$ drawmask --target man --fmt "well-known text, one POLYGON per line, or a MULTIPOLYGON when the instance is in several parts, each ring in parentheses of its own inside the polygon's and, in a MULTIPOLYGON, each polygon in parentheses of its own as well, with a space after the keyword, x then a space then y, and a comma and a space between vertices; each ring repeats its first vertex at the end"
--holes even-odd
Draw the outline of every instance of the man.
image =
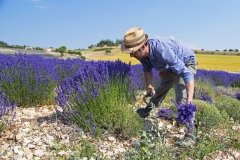
MULTIPOLYGON (((148 117, 151 110, 153 106, 160 106, 168 92, 173 86, 175 83, 175 88, 176 102, 191 103, 193 99, 194 85, 194 74, 196 74, 196 69, 197 65, 196 60, 196 56, 192 50, 184 46, 177 41, 171 40, 148 39, 148 35, 144 33, 143 28, 135 27, 130 29, 126 32, 124 36, 124 40, 121 46, 122 52, 130 53, 130 57, 133 57, 137 59, 142 63, 147 90, 147 95, 151 95, 150 103, 144 108, 137 109, 137 113, 143 118, 148 117), (152 72, 153 68, 159 71, 161 79, 160 84, 155 91, 152 82, 153 77, 152 72)), ((190 133, 185 134, 185 139, 190 140, 194 143, 195 137, 190 133)))

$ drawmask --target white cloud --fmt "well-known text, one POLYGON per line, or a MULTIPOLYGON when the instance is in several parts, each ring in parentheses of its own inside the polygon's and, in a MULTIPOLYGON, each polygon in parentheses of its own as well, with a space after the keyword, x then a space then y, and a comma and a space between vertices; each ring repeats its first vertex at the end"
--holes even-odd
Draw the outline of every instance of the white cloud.
POLYGON ((200 50, 200 48, 195 46, 194 45, 189 43, 183 42, 181 40, 177 39, 172 35, 171 35, 168 37, 162 37, 162 39, 159 35, 155 35, 154 37, 161 40, 168 40, 166 39, 176 40, 185 46, 190 48, 193 49, 200 50))
POLYGON ((36 6, 36 8, 43 9, 46 7, 44 6, 36 6))

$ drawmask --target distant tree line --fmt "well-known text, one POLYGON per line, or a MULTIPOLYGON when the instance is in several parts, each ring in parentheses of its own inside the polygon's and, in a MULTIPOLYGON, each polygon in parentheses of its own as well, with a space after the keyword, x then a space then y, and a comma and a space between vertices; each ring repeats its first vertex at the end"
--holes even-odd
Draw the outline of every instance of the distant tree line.
POLYGON ((85 60, 86 59, 82 54, 80 51, 70 50, 68 50, 68 53, 72 55, 78 55, 81 59, 85 60))
POLYGON ((90 49, 94 47, 101 47, 101 48, 105 46, 112 47, 113 46, 117 46, 117 47, 124 41, 120 39, 117 39, 115 42, 111 40, 107 39, 103 40, 99 40, 101 41, 95 45, 93 45, 93 44, 88 47, 90 49))
MULTIPOLYGON (((228 51, 230 52, 234 52, 235 50, 235 52, 239 52, 239 50, 238 49, 234 49, 234 51, 233 49, 229 49, 228 51)), ((227 51, 227 50, 228 49, 224 49, 223 51, 227 51)))
MULTIPOLYGON (((28 47, 30 46, 22 45, 24 46, 18 45, 9 45, 5 42, 4 41, 0 41, 0 47, 10 48, 21 49, 26 49, 27 46, 28 47)), ((44 50, 44 48, 40 47, 31 47, 33 50, 44 50)), ((30 48, 27 48, 27 50, 28 49, 30 48)))
MULTIPOLYGON (((239 52, 239 50, 237 49, 231 49, 227 50, 227 49, 222 50, 225 52, 229 51, 227 52, 239 52)), ((204 49, 200 49, 203 51, 204 51, 204 49)), ((214 50, 217 51, 221 51, 219 50, 214 50)))
POLYGON ((61 56, 64 56, 64 53, 68 53, 72 55, 78 55, 79 57, 80 58, 84 60, 86 59, 82 54, 80 51, 72 50, 67 50, 67 47, 66 46, 62 46, 60 47, 55 49, 55 52, 60 52, 61 56))
POLYGON ((24 46, 16 45, 9 45, 5 42, 4 41, 0 41, 0 47, 11 48, 24 49, 25 47, 24 46))

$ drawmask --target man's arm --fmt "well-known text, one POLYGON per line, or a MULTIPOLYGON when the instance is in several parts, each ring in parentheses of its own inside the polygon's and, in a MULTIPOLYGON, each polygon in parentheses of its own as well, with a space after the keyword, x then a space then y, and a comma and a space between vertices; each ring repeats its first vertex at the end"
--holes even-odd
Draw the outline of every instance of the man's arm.
POLYGON ((186 103, 189 104, 190 104, 190 101, 192 104, 194 89, 194 80, 193 79, 191 80, 186 83, 187 98, 187 99, 186 103))
POLYGON ((152 96, 154 93, 154 87, 152 86, 152 82, 153 76, 152 71, 145 71, 144 74, 146 84, 147 90, 147 94, 150 94, 152 96))

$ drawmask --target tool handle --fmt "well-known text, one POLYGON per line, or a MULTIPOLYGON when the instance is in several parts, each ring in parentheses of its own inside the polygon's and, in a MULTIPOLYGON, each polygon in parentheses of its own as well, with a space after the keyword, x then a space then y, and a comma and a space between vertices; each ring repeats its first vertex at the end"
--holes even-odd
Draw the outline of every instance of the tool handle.
POLYGON ((143 100, 146 104, 150 104, 146 101, 146 98, 151 97, 153 97, 149 94, 145 94, 147 95, 144 95, 143 100))

